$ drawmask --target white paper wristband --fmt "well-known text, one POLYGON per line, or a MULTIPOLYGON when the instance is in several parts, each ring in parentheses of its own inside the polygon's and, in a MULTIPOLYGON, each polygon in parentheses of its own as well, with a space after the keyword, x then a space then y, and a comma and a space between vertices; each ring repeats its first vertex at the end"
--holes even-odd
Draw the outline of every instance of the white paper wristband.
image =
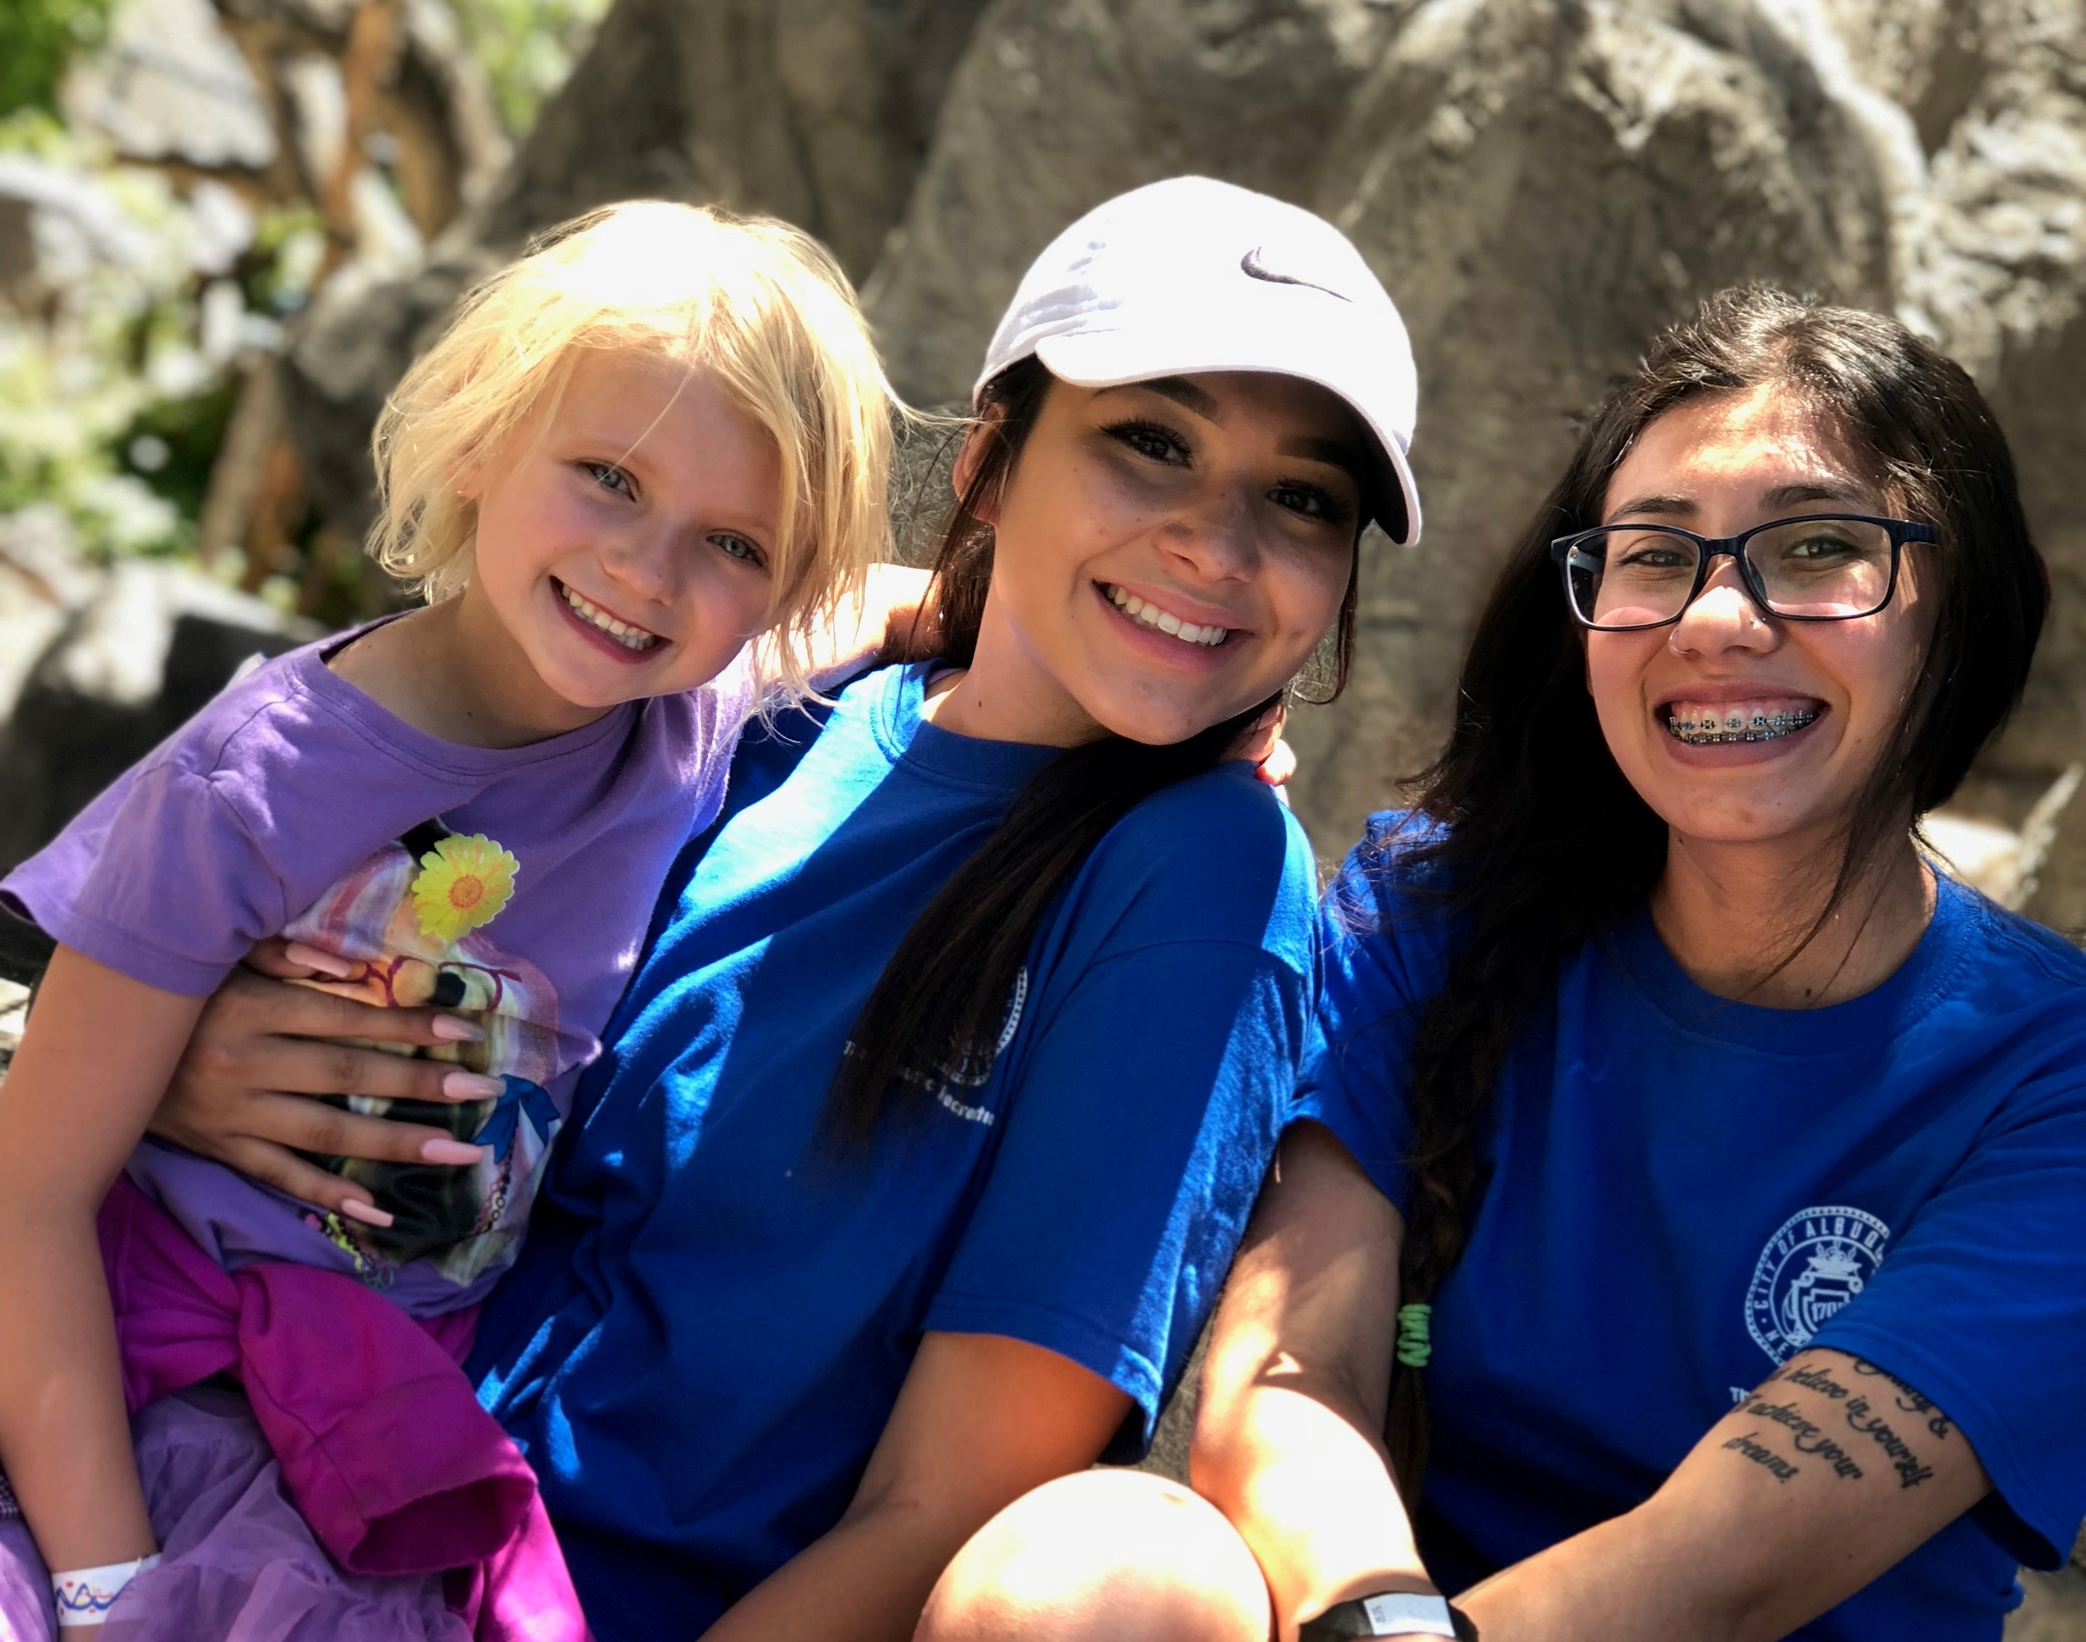
POLYGON ((1455 1632, 1446 1601, 1438 1595, 1384 1594, 1363 1598, 1364 1609, 1378 1636, 1406 1634, 1455 1638, 1455 1632))
POLYGON ((159 1564, 161 1558, 157 1554, 130 1561, 52 1574, 51 1583, 59 1628, 100 1628, 118 1597, 139 1574, 159 1564))

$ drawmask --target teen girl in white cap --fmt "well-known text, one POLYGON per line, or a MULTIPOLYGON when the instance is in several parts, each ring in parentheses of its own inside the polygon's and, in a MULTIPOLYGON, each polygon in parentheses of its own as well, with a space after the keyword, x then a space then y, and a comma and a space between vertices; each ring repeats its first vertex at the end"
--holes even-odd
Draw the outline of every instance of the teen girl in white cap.
MULTIPOLYGON (((1361 529, 1372 516, 1400 541, 1419 527, 1405 453, 1415 407, 1411 355, 1394 307, 1347 241, 1307 212, 1218 183, 1187 178, 1137 190, 1075 223, 1030 271, 987 357, 938 565, 945 659, 873 672, 844 690, 817 738, 742 759, 722 827, 685 864, 578 1108, 519 1265, 487 1306, 475 1361, 486 1402, 527 1452, 600 1642, 659 1637, 905 1639, 946 1559, 994 1512, 1034 1485, 1141 1448, 1210 1311, 1281 1126, 1315 1006, 1315 864, 1300 829, 1232 749, 1329 636, 1344 670, 1361 529)), ((325 1153, 409 1154, 424 1132, 286 1101, 227 1101, 230 1087, 436 1097, 409 1062, 293 1040, 430 1031, 250 979, 206 1022, 196 1062, 234 1072, 188 1083, 170 1130, 319 1199, 331 1187, 255 1137, 325 1153)))
POLYGON ((2060 1566, 2086 1507, 2086 956, 1922 863, 1912 821, 1947 798, 2021 692, 2048 596, 1998 425, 1964 371, 1891 320, 1752 289, 1714 298, 1611 394, 1499 582, 1464 665, 1455 733, 1411 814, 1376 817, 1327 906, 1323 1035, 1212 1338, 1191 1474, 1224 1515, 1142 1478, 1070 1478, 1014 1508, 952 1568, 921 1642, 1004 1636, 1257 1642, 1296 1639, 1473 1635, 1495 1642, 1999 1642, 2019 1563, 2060 1566))

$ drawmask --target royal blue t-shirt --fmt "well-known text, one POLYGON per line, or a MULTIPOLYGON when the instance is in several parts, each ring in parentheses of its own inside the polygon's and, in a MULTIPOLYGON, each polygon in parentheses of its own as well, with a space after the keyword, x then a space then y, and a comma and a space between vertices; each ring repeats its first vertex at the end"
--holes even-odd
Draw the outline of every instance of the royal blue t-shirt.
MULTIPOLYGON (((1783 1011, 1724 1001, 1692 983, 1641 911, 1563 963, 1552 1010, 1528 1027, 1500 1083, 1488 1181, 1464 1257, 1435 1298, 1427 1386, 1433 1436, 1420 1543, 1443 1588, 1455 1590, 1644 1501, 1733 1403, 1797 1350, 1813 1345, 1858 1355, 1917 1386, 1971 1441, 1996 1493, 1855 1596, 1794 1634, 1808 1642, 1966 1642, 1997 1637, 2017 1597, 2015 1562, 2059 1566, 2086 1514, 2086 954, 1944 878, 1931 924, 1904 966, 1873 992, 1831 1008, 1783 1011)), ((1425 869, 1401 863, 1394 816, 1378 816, 1327 906, 1321 1031, 1300 1084, 1299 1113, 1330 1126, 1392 1201, 1403 1203, 1408 1051, 1424 1005, 1443 986, 1457 931, 1425 869)))
POLYGON ((1137 1404, 1118 1449, 1136 1454, 1214 1302, 1285 1115, 1314 1011, 1315 867, 1302 831, 1247 766, 1225 766, 1147 799, 1105 837, 1045 921, 1013 998, 996 1060, 938 1087, 916 1132, 891 1136, 865 1161, 827 1155, 819 1118, 850 1030, 899 938, 955 869, 979 847, 1050 750, 960 737, 920 719, 923 666, 874 672, 843 692, 827 726, 774 789, 730 816, 693 868, 586 1079, 519 1265, 486 1309, 477 1356, 485 1399, 533 1461, 586 1610, 602 1642, 698 1634, 742 1594, 835 1524, 847 1506, 926 1329, 1008 1335, 1058 1352, 1122 1388, 1137 1404))

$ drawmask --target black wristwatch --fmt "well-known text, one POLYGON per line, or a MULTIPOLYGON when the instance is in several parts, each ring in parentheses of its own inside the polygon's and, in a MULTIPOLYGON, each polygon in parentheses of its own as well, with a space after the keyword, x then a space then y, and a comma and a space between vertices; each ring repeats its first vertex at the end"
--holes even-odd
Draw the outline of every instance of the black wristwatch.
POLYGON ((1393 1636, 1438 1636, 1464 1642, 1479 1642, 1479 1633, 1468 1617, 1439 1595, 1423 1595, 1407 1592, 1387 1592, 1339 1602, 1300 1626, 1298 1642, 1344 1642, 1348 1639, 1393 1636))

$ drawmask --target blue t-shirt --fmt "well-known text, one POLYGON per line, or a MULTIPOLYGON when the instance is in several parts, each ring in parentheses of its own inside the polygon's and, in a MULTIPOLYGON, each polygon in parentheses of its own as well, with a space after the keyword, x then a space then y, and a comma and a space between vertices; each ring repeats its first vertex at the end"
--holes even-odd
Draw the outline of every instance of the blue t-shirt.
MULTIPOLYGON (((1872 1584, 1794 1635, 1812 1642, 1960 1642, 1999 1637, 2020 1562, 2059 1566, 2086 1512, 2086 955, 1944 878, 1931 924, 1903 967, 1873 992, 1837 1006, 1793 1012, 1724 1001, 1692 983, 1641 911, 1563 963, 1552 1010, 1525 1031, 1500 1084, 1487 1184, 1464 1257, 1435 1298, 1427 1386, 1434 1441, 1419 1529, 1430 1567, 1451 1591, 1642 1502, 1745 1391, 1806 1345, 1849 1352, 1896 1374, 1930 1397, 1969 1437, 1997 1492, 1872 1584)), ((1321 1030, 1300 1085, 1300 1113, 1330 1126, 1392 1201, 1403 1203, 1408 1051, 1424 1006, 1444 983, 1457 932, 1424 868, 1401 863, 1360 867, 1398 819, 1380 815, 1327 908, 1321 1030)))
POLYGON ((960 737, 920 720, 923 666, 874 672, 843 692, 827 726, 774 789, 730 815, 688 877, 585 1082, 519 1266, 487 1307, 477 1355, 485 1399, 533 1461, 588 1615, 603 1642, 699 1633, 742 1594, 835 1524, 848 1504, 925 1330, 999 1333, 1055 1350, 1125 1390, 1137 1405, 1118 1447, 1139 1450, 1218 1293, 1289 1101, 1314 1008, 1315 867, 1301 830, 1247 766, 1225 766, 1140 804, 1097 847, 1039 931, 995 1061, 937 1089, 916 1132, 888 1137, 866 1161, 828 1156, 818 1123, 847 1036, 900 937, 952 872, 982 844, 1049 749, 960 737))

